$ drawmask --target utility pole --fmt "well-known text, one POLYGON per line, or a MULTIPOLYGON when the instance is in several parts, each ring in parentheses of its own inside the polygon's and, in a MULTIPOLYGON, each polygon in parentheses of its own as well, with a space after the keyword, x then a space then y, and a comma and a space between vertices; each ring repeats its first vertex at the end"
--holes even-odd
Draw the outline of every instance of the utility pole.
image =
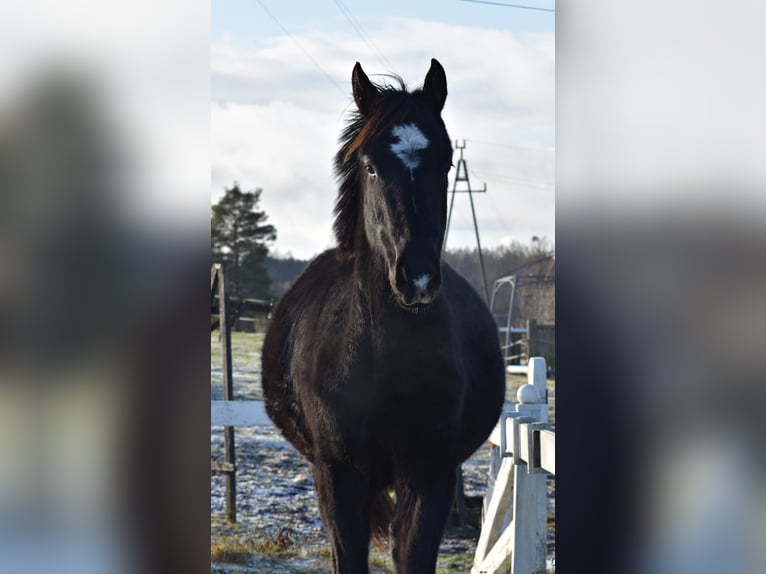
POLYGON ((447 241, 456 192, 468 192, 473 219, 483 283, 486 304, 490 302, 489 292, 480 240, 478 227, 472 193, 486 193, 486 183, 483 184, 483 188, 479 190, 472 190, 467 170, 467 165, 463 155, 463 151, 466 146, 464 139, 461 146, 456 140, 455 145, 456 149, 460 150, 460 156, 456 168, 456 172, 452 190, 443 245, 443 253, 446 249, 447 241), (465 182, 467 189, 458 189, 458 182, 465 182))

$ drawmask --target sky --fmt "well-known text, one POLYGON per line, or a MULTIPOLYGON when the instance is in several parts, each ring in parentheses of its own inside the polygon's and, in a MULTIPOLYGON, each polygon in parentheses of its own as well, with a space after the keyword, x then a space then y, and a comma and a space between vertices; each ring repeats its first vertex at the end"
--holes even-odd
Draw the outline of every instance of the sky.
MULTIPOLYGON (((442 115, 453 143, 466 141, 465 156, 472 190, 488 189, 473 195, 482 247, 493 247, 515 241, 529 243, 534 235, 554 243, 554 43, 555 13, 455 0, 370 2, 350 0, 280 1, 271 0, 215 0, 212 5, 211 38, 212 91, 211 114, 212 137, 211 200, 215 203, 235 181, 243 190, 262 189, 261 204, 279 233, 272 252, 308 259, 335 244, 331 231, 332 213, 337 187, 332 168, 338 137, 353 106, 350 78, 356 60, 374 82, 384 82, 386 72, 401 75, 411 90, 421 85, 434 56, 446 69, 449 95, 442 115)), ((447 248, 476 246, 468 194, 457 194, 447 248)), ((525 5, 553 9, 553 1, 531 0, 525 5)), ((455 169, 449 175, 452 190, 455 169)))

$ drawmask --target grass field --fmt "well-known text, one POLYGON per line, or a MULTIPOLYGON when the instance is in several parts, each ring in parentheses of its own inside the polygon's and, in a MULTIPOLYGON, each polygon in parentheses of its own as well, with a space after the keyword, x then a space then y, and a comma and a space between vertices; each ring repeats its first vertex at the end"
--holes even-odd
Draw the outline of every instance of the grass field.
MULTIPOLYGON (((263 398, 260 382, 261 364, 261 351, 264 335, 263 333, 251 333, 233 332, 231 336, 232 350, 232 366, 234 385, 234 399, 258 400, 263 398)), ((211 399, 222 399, 222 349, 218 331, 211 333, 211 399)))
MULTIPOLYGON (((299 541, 292 538, 287 529, 270 538, 254 535, 245 525, 231 524, 216 518, 212 523, 211 548, 211 558, 213 562, 213 572, 227 572, 289 574, 332 574, 332 561, 328 546, 301 545, 299 541)), ((463 574, 469 572, 473 561, 473 554, 461 552, 439 554, 437 565, 437 574, 463 574)), ((390 555, 382 553, 376 548, 371 547, 369 563, 371 574, 393 574, 393 565, 390 555)), ((446 536, 460 536, 459 528, 450 528, 446 536)), ((475 536, 475 530, 468 530, 464 535, 475 536)))

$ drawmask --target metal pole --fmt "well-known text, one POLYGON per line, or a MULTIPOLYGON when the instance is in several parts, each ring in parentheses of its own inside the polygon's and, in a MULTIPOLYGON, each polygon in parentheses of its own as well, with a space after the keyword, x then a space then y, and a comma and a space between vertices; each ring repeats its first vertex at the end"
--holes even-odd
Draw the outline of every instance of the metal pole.
POLYGON ((506 334, 506 362, 508 362, 508 355, 510 351, 510 345, 512 341, 511 328, 512 330, 516 293, 516 284, 517 276, 515 275, 511 277, 511 291, 509 299, 509 306, 506 325, 507 329, 506 334))
MULTIPOLYGON (((456 149, 460 150, 460 156, 457 163, 455 176, 448 214, 444 240, 442 250, 442 255, 446 250, 447 240, 454 204, 458 181, 465 181, 468 187, 467 191, 469 196, 476 239, 482 276, 483 288, 486 303, 490 304, 490 297, 482 251, 479 236, 478 226, 472 194, 473 193, 467 171, 467 165, 463 155, 463 149, 466 148, 464 139, 462 145, 456 141, 455 144, 456 149)), ((486 192, 486 184, 481 192, 486 192)))
POLYGON ((479 237, 478 226, 472 197, 472 193, 469 186, 469 197, 473 219, 480 263, 482 275, 485 299, 488 304, 490 300, 489 294, 484 263, 482 251, 479 237))
POLYGON ((451 218, 452 213, 453 209, 456 190, 455 188, 457 183, 457 179, 453 187, 450 204, 448 212, 447 222, 445 230, 445 234, 442 249, 442 255, 446 251, 447 240, 451 218))

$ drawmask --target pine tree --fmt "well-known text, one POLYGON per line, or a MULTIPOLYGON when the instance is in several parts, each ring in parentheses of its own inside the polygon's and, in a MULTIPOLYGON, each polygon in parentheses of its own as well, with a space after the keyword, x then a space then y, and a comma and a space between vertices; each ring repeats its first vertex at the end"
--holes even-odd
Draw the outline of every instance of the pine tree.
POLYGON ((225 190, 225 194, 217 204, 212 206, 211 225, 211 249, 213 262, 223 263, 227 276, 228 291, 235 297, 270 298, 270 280, 263 263, 268 253, 268 244, 276 239, 276 230, 273 225, 267 223, 268 218, 265 211, 258 209, 262 189, 258 188, 251 192, 243 192, 236 182, 231 188, 225 190))

